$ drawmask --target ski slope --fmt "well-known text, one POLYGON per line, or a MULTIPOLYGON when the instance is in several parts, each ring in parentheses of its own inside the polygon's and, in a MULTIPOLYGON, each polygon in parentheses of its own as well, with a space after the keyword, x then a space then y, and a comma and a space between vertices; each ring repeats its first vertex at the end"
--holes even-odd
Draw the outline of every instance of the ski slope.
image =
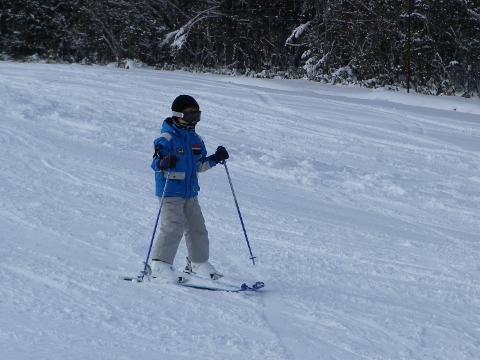
MULTIPOLYGON (((299 80, 269 80, 141 69, 125 70, 108 67, 0 62, 0 358, 9 360, 140 359, 275 359, 480 359, 480 101, 473 99, 433 97, 389 91, 325 85, 299 80), (120 280, 119 276, 136 275, 143 266, 158 209, 150 163, 153 143, 176 95, 187 93, 196 98, 204 115, 196 130, 204 139, 210 153, 223 144, 230 152, 229 169, 256 263, 252 264, 223 165, 202 174, 200 200, 210 235, 212 264, 233 283, 264 281, 267 287, 256 293, 228 293, 205 291, 152 282, 137 284, 120 280)), ((183 239, 174 265, 183 269, 186 251, 183 239)))

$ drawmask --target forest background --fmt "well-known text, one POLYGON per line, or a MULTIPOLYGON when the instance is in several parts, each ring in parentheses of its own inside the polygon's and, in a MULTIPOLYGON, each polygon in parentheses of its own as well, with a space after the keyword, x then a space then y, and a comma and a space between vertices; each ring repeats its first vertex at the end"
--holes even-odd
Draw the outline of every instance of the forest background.
POLYGON ((394 90, 402 88, 426 94, 478 97, 480 90, 480 0, 231 0, 183 0, 0 0, 0 59, 5 60, 60 62, 91 64, 112 64, 125 68, 128 59, 160 69, 179 69, 261 77, 304 78, 334 84, 353 84, 370 87, 388 87, 394 90))

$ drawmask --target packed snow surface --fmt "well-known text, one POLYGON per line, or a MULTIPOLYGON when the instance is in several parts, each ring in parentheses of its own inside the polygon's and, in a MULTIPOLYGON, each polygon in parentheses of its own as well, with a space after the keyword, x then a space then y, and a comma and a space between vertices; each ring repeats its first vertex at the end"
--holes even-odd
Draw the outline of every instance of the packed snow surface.
MULTIPOLYGON (((480 359, 480 101, 472 99, 439 97, 321 84, 298 80, 271 80, 137 69, 129 70, 95 66, 0 63, 0 358, 9 360, 44 359, 153 359, 480 359), (175 96, 186 93, 195 96, 203 113, 197 128, 211 154, 220 144, 229 150, 228 167, 256 262, 252 264, 224 166, 220 165, 201 175, 200 200, 211 238, 211 262, 232 283, 263 281, 267 286, 259 292, 231 293, 197 290, 164 283, 122 281, 121 276, 139 274, 146 256, 160 201, 154 196, 154 175, 150 167, 155 138, 175 96)), ((173 265, 182 270, 187 252, 183 240, 173 265)))

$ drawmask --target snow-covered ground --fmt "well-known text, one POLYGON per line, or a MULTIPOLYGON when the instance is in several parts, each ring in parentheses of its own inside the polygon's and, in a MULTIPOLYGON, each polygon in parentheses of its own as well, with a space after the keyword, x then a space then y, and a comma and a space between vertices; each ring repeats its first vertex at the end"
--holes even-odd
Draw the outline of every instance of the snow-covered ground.
MULTIPOLYGON (((480 359, 480 104, 479 100, 427 96, 289 80, 269 80, 137 69, 129 70, 92 66, 0 63, 0 359, 119 359, 480 359), (152 144, 175 96, 187 92, 197 98, 204 116, 197 128, 211 153, 221 143, 231 152, 228 166, 257 265, 252 264, 223 165, 201 175, 201 202, 211 240, 211 262, 234 283, 265 281, 266 288, 256 293, 210 292, 151 282, 137 284, 120 280, 121 275, 137 275, 145 258, 158 209, 151 168, 152 144)), ((174 264, 182 269, 186 252, 183 241, 174 264)))

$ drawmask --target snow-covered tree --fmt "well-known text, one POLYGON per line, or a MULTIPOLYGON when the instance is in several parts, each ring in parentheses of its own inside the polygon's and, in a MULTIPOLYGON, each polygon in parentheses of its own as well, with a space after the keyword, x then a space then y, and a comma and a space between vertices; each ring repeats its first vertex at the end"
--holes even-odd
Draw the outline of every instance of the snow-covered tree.
POLYGON ((311 79, 335 83, 355 83, 366 86, 411 86, 416 91, 433 94, 448 94, 461 93, 468 96, 480 89, 480 3, 476 0, 110 0, 0 0, 0 53, 20 59, 36 54, 39 58, 52 61, 67 61, 103 63, 127 59, 137 59, 155 66, 206 68, 223 71, 238 71, 259 76, 305 76, 311 79))

